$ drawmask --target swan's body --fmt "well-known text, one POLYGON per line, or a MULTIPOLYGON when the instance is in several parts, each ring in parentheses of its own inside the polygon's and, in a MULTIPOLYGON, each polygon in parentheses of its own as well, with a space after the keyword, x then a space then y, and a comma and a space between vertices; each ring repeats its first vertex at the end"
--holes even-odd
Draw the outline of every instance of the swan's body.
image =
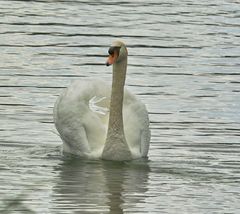
POLYGON ((63 141, 63 151, 67 153, 78 155, 82 157, 95 159, 100 158, 111 160, 129 160, 148 156, 147 155, 149 147, 150 135, 148 114, 144 104, 124 88, 125 78, 127 63, 127 50, 124 44, 120 42, 114 42, 112 47, 117 48, 118 52, 111 51, 108 64, 113 64, 113 80, 112 87, 100 80, 80 80, 76 81, 60 95, 55 104, 54 111, 54 119, 55 125, 63 141))

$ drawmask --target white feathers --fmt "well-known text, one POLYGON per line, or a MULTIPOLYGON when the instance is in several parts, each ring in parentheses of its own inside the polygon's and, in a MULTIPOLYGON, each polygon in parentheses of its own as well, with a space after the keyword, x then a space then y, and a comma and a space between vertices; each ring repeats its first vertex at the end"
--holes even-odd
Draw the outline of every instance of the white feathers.
POLYGON ((97 104, 104 100, 105 99, 107 98, 105 97, 98 97, 98 98, 95 96, 89 100, 89 107, 92 111, 100 114, 105 115, 109 112, 109 109, 105 107, 102 107, 95 104, 97 104))
MULTIPOLYGON (((55 125, 64 143, 63 150, 65 152, 74 154, 88 158, 101 158, 102 153, 106 138, 109 115, 109 107, 111 90, 111 86, 100 80, 77 80, 64 91, 59 97, 54 106, 54 119, 55 125)), ((149 127, 148 114, 144 105, 133 95, 125 89, 124 93, 123 112, 123 119, 125 136, 133 158, 145 157, 147 154, 149 146, 149 138, 150 134, 149 127)))

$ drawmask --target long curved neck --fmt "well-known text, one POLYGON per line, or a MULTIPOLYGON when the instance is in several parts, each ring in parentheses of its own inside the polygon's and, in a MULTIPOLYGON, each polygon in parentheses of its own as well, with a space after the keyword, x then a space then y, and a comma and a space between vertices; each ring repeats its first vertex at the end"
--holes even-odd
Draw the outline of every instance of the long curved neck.
POLYGON ((112 89, 110 107, 109 120, 107 136, 105 146, 103 152, 103 156, 102 154, 103 159, 114 160, 131 160, 131 153, 127 144, 124 133, 123 121, 122 108, 123 110, 124 87, 126 75, 127 63, 127 59, 126 59, 118 63, 113 64, 113 68, 112 89))
POLYGON ((124 62, 114 64, 113 67, 112 87, 111 97, 110 108, 109 122, 108 131, 112 129, 119 133, 124 134, 123 123, 122 109, 123 107, 124 89, 126 74, 127 60, 123 61, 124 62))

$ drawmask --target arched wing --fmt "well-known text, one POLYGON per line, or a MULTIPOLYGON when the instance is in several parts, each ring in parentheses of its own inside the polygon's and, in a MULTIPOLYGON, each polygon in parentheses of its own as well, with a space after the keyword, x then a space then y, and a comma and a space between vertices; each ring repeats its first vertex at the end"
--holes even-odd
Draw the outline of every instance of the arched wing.
POLYGON ((144 104, 128 91, 125 91, 124 100, 123 112, 124 124, 124 129, 126 138, 129 145, 131 149, 133 156, 137 158, 142 157, 146 157, 149 149, 150 137, 149 120, 148 113, 144 104))

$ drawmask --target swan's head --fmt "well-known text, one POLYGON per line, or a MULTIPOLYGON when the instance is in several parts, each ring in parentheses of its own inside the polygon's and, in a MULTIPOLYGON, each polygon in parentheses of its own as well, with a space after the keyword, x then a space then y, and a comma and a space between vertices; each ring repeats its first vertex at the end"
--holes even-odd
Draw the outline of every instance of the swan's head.
POLYGON ((124 43, 123 42, 118 40, 119 41, 114 41, 110 47, 108 51, 109 55, 109 56, 106 62, 106 65, 109 66, 115 63, 121 62, 123 60, 127 58, 128 52, 126 47, 124 43))

